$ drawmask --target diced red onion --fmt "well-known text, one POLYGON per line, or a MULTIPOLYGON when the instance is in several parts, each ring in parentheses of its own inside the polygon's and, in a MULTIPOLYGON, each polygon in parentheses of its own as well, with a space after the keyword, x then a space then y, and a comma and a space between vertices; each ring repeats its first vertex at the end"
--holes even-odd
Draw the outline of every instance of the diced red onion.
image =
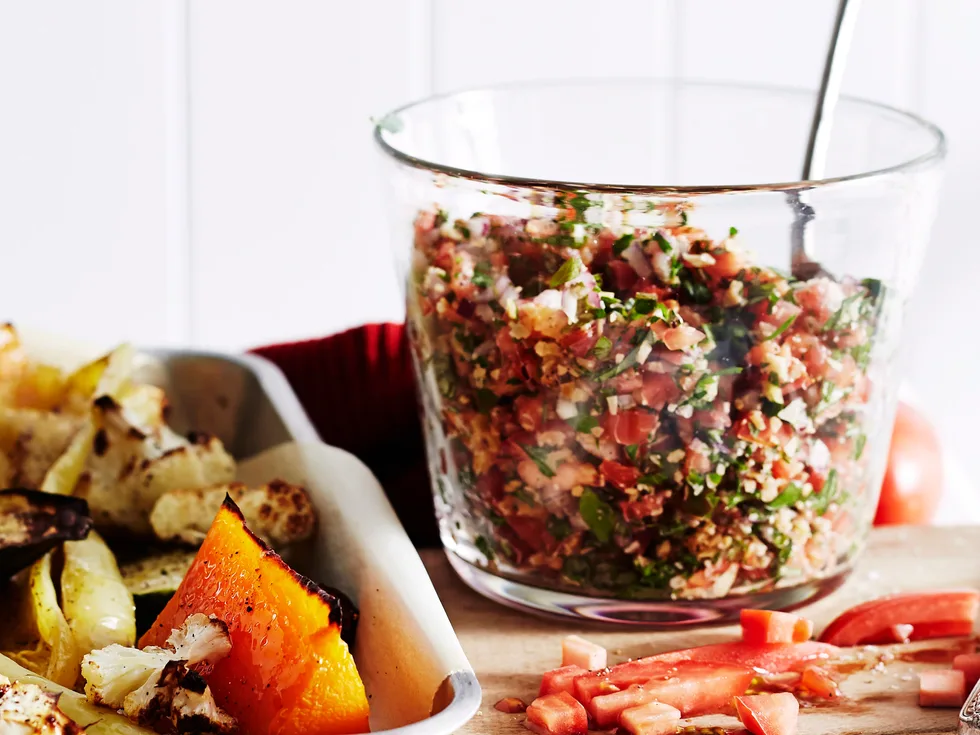
POLYGON ((467 226, 470 231, 472 236, 479 237, 484 237, 488 235, 490 230, 490 222, 489 218, 482 216, 478 216, 470 219, 467 226))
POLYGON ((559 399, 556 403, 556 412, 559 417, 564 420, 569 420, 576 417, 578 414, 578 408, 576 403, 565 399, 559 399))
POLYGON ((631 395, 628 394, 624 395, 617 395, 617 403, 619 408, 626 410, 633 408, 636 404, 635 398, 631 395))
POLYGON ((558 310, 562 308, 562 296, 561 292, 555 289, 548 289, 538 294, 533 300, 535 304, 547 308, 558 310))
POLYGON ((566 315, 568 317, 569 323, 574 323, 577 321, 578 299, 572 291, 565 291, 562 295, 562 310, 566 315))
POLYGON ((622 254, 625 259, 639 276, 645 278, 650 276, 653 272, 652 268, 643 251, 639 246, 637 242, 633 240, 622 254))

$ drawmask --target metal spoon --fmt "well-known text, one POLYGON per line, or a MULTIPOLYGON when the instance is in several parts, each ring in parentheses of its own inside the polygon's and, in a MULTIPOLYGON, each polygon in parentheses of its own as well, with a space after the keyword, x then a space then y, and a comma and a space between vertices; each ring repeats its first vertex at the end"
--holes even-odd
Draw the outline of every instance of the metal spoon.
MULTIPOLYGON (((811 126, 801 180, 808 181, 819 179, 824 175, 834 112, 839 96, 843 74, 861 0, 839 0, 837 12, 811 126)), ((796 215, 791 234, 792 250, 792 272, 795 278, 806 280, 820 275, 831 276, 812 256, 813 252, 812 231, 807 227, 816 214, 813 209, 804 199, 805 190, 798 190, 789 195, 789 199, 796 215)))

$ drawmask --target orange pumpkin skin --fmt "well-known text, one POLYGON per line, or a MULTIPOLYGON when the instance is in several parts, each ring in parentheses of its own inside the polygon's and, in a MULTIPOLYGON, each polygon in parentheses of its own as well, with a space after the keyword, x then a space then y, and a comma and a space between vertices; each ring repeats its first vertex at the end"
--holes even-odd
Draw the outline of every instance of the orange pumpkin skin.
POLYGON ((237 506, 227 497, 183 582, 151 628, 141 638, 139 646, 163 645, 173 629, 178 628, 188 616, 198 612, 216 616, 227 624, 233 645, 229 655, 215 664, 205 676, 219 706, 238 720, 242 735, 336 735, 368 732, 368 704, 364 687, 346 643, 340 639, 339 603, 314 583, 290 569, 279 556, 249 531, 237 506))

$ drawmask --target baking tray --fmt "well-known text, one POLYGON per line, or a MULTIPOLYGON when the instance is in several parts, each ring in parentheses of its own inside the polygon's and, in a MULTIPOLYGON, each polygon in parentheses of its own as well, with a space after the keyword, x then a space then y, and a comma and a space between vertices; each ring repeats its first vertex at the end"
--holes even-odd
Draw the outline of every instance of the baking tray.
MULTIPOLYGON (((372 472, 355 457, 339 449, 323 445, 283 374, 274 364, 258 356, 156 348, 142 350, 137 369, 138 379, 165 388, 170 405, 168 420, 176 431, 198 430, 218 436, 240 464, 238 479, 248 482, 268 482, 270 471, 290 482, 301 482, 309 489, 321 523, 305 563, 299 565, 314 578, 343 588, 362 609, 358 638, 353 652, 371 701, 371 732, 393 735, 449 735, 471 719, 480 707, 482 691, 421 561, 372 472)), ((93 351, 66 349, 66 341, 45 339, 36 344, 25 338, 29 351, 39 359, 63 365, 91 358, 93 351)))

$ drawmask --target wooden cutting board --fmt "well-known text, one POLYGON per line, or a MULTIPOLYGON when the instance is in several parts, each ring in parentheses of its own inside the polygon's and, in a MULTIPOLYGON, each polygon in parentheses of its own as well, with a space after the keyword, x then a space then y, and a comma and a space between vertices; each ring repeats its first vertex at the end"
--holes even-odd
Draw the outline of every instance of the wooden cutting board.
MULTIPOLYGON (((579 633, 610 649, 611 663, 673 649, 732 640, 739 634, 735 626, 701 628, 675 632, 608 632, 603 629, 547 620, 514 611, 484 599, 464 585, 453 572, 441 551, 426 551, 423 558, 464 649, 483 687, 483 708, 461 733, 524 734, 523 715, 509 715, 496 711, 493 706, 500 698, 517 696, 529 703, 535 697, 542 672, 560 665, 560 645, 564 635, 579 633)), ((896 591, 950 587, 980 587, 980 527, 904 527, 873 530, 869 548, 847 583, 833 595, 801 611, 816 622, 818 631, 840 611, 860 601, 896 591)), ((801 710, 799 735, 846 735, 890 733, 944 734, 957 732, 958 712, 952 709, 924 709, 917 707, 917 672, 931 666, 947 666, 897 659, 876 670, 864 669, 851 674, 842 682, 846 702, 801 710)), ((697 724, 738 727, 733 717, 698 718, 697 724)), ((942 645, 928 641, 932 653, 942 645)))

